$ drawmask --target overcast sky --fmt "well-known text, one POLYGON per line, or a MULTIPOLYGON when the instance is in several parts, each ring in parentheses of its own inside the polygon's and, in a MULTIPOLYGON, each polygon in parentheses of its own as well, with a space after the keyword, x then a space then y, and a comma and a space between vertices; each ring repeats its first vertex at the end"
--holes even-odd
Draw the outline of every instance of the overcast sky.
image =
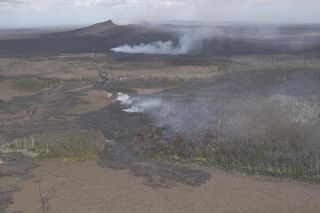
POLYGON ((89 24, 110 19, 117 21, 121 21, 132 22, 145 20, 150 22, 172 20, 190 20, 219 22, 223 21, 242 22, 286 23, 320 23, 320 0, 162 0, 62 0, 0 0, 0 28, 36 27, 89 24))

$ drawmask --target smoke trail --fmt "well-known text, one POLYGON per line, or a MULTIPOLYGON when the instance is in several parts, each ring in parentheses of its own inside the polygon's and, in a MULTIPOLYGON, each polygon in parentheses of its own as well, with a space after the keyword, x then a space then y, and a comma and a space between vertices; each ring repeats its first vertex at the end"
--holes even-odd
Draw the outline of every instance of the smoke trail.
POLYGON ((158 110, 163 111, 163 109, 165 105, 160 99, 146 99, 135 103, 129 108, 124 110, 124 111, 132 113, 142 113, 150 111, 158 110))
POLYGON ((290 128, 296 127, 305 128, 313 132, 314 128, 318 128, 320 112, 320 100, 318 96, 304 96, 300 97, 293 94, 282 94, 278 92, 265 96, 244 94, 237 97, 232 96, 225 96, 221 97, 210 92, 210 87, 214 87, 218 84, 213 84, 212 86, 206 87, 205 91, 201 90, 181 94, 179 97, 153 96, 131 97, 125 94, 121 94, 118 99, 124 111, 128 113, 143 113, 149 115, 153 122, 154 126, 164 128, 169 132, 177 132, 191 140, 197 140, 209 132, 230 137, 246 140, 253 139, 257 140, 268 139, 267 134, 274 129, 288 128, 284 130, 284 132, 288 130, 286 134, 291 132, 290 128))
POLYGON ((172 99, 165 99, 158 97, 131 97, 125 94, 120 94, 117 99, 123 107, 123 111, 130 113, 143 113, 147 114, 153 118, 153 124, 159 127, 165 127, 169 128, 172 132, 178 132, 182 133, 191 137, 194 133, 201 134, 207 130, 212 124, 216 118, 213 114, 214 112, 212 104, 202 98, 196 101, 192 101, 187 104, 178 100, 172 99), (122 99, 124 96, 129 97, 124 102, 122 99), (131 100, 128 103, 127 100, 131 100))
POLYGON ((202 41, 207 38, 213 36, 213 29, 197 28, 199 29, 188 30, 184 30, 179 33, 179 41, 176 46, 173 41, 160 41, 152 42, 148 44, 144 43, 137 45, 133 45, 131 46, 127 44, 116 47, 111 49, 111 51, 118 52, 136 54, 157 54, 176 55, 187 54, 197 50, 202 49, 202 41))
POLYGON ((158 42, 153 42, 149 44, 142 43, 139 45, 134 45, 132 46, 128 45, 124 45, 111 49, 111 50, 115 52, 119 52, 135 54, 139 53, 148 54, 164 54, 175 55, 187 53, 182 51, 182 49, 175 47, 172 41, 165 41, 167 42, 160 41, 156 41, 158 42))
POLYGON ((161 113, 162 114, 166 114, 171 110, 169 110, 171 106, 163 100, 161 98, 141 97, 130 97, 129 95, 121 93, 118 93, 118 96, 116 100, 124 107, 123 111, 131 113, 147 113, 154 112, 156 111, 161 113))

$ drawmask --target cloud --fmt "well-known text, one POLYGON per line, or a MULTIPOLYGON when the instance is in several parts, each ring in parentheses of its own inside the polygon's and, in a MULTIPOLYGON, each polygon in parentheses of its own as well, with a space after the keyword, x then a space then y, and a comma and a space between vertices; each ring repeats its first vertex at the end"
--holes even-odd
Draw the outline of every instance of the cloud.
POLYGON ((318 22, 320 19, 320 14, 317 9, 320 8, 320 1, 316 0, 248 0, 166 0, 162 1, 156 0, 53 0, 0 0, 0 26, 11 25, 41 25, 49 24, 57 25, 65 23, 70 24, 84 24, 111 18, 123 21, 137 21, 146 20, 153 21, 176 20, 222 21, 261 22, 318 22), (46 21, 40 21, 41 17, 46 21))

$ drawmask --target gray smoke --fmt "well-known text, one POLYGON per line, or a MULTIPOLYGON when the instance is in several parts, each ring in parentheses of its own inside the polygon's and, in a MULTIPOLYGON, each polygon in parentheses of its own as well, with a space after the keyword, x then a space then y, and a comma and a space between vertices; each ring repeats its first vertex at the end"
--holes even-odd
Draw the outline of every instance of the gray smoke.
POLYGON ((298 30, 294 33, 287 33, 287 31, 291 29, 284 25, 247 25, 241 26, 225 25, 183 26, 169 27, 161 25, 153 25, 152 28, 175 35, 177 38, 174 42, 173 40, 161 41, 156 41, 149 43, 142 43, 133 45, 125 44, 112 48, 111 51, 123 53, 136 54, 157 54, 172 55, 195 54, 195 55, 202 54, 230 53, 245 54, 251 53, 268 54, 271 52, 280 53, 290 53, 298 51, 311 49, 319 43, 319 37, 320 33, 319 29, 313 29, 310 34, 309 30, 300 31, 298 30))
POLYGON ((170 99, 159 97, 131 97, 125 94, 119 94, 117 99, 123 107, 123 111, 130 113, 144 113, 149 115, 153 120, 156 126, 169 129, 170 131, 182 133, 183 135, 187 135, 191 138, 196 134, 202 134, 216 122, 217 118, 215 115, 215 112, 213 102, 208 101, 205 97, 201 97, 197 100, 190 101, 187 104, 183 101, 175 99, 170 99))
POLYGON ((298 99, 294 97, 279 95, 271 95, 273 96, 263 97, 254 96, 250 97, 230 98, 215 101, 211 98, 203 96, 192 100, 188 100, 166 99, 158 97, 130 97, 130 101, 121 102, 124 108, 123 111, 130 113, 143 113, 149 115, 153 120, 153 125, 167 129, 167 133, 178 133, 191 140, 196 141, 209 132, 213 134, 216 133, 226 135, 231 138, 236 138, 244 140, 248 140, 254 138, 264 140, 270 133, 272 127, 278 128, 288 128, 290 132, 292 126, 307 127, 311 132, 314 130, 320 114, 320 107, 318 99, 309 98, 298 99))
POLYGON ((239 140, 244 141, 250 140, 259 141, 267 141, 272 137, 284 138, 293 134, 298 134, 302 137, 310 137, 311 142, 320 137, 317 136, 320 123, 320 113, 319 80, 317 73, 296 72, 285 83, 276 79, 283 79, 283 75, 288 75, 279 71, 274 73, 267 72, 262 74, 256 75, 251 73, 244 77, 245 73, 238 74, 238 73, 231 74, 227 79, 223 78, 215 80, 211 83, 193 87, 190 85, 180 93, 174 95, 168 94, 141 96, 132 96, 122 95, 120 99, 125 112, 132 113, 143 113, 149 115, 153 120, 153 125, 163 128, 173 133, 179 133, 189 139, 195 141, 208 133, 215 135, 222 135, 226 137, 225 140, 235 141, 239 140), (272 77, 272 82, 268 81, 267 85, 261 85, 261 79, 267 79, 272 77), (308 86, 305 86, 305 82, 308 82, 308 86), (260 82, 255 84, 251 82, 260 82))

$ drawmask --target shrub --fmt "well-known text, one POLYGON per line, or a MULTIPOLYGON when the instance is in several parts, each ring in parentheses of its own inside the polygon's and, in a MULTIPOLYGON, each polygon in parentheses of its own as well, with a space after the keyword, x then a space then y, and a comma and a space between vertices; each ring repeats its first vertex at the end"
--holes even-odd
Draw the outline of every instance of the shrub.
POLYGON ((48 133, 36 134, 32 136, 21 139, 17 139, 6 145, 6 148, 10 150, 25 150, 35 154, 40 158, 62 159, 67 160, 74 160, 79 161, 96 159, 104 150, 106 144, 106 140, 101 132, 97 130, 90 130, 86 131, 78 131, 58 133, 48 133))
POLYGON ((54 85, 58 84, 61 82, 60 80, 55 78, 39 77, 26 77, 28 78, 23 78, 14 80, 13 83, 13 88, 18 90, 23 91, 35 92, 43 90, 49 88, 54 85))
POLYGON ((233 97, 231 101, 220 102, 221 106, 216 103, 220 110, 214 115, 219 118, 216 123, 211 124, 206 131, 199 131, 188 129, 188 132, 179 132, 175 134, 171 134, 164 129, 144 129, 138 132, 136 139, 132 146, 141 154, 146 157, 156 159, 198 162, 210 166, 242 171, 254 175, 266 175, 278 177, 284 177, 316 183, 320 183, 320 134, 319 130, 320 100, 314 97, 305 97, 301 98, 281 96, 272 97, 252 97, 247 100, 242 98, 237 99, 233 97))
POLYGON ((10 105, 6 102, 0 99, 0 113, 7 112, 10 110, 10 105))

